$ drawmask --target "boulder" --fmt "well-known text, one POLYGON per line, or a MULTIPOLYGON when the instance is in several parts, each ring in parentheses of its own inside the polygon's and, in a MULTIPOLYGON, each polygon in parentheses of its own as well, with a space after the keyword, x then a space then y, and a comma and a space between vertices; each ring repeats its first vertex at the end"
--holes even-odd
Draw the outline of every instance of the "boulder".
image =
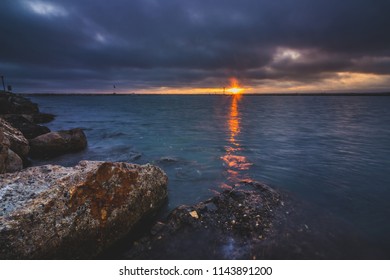
POLYGON ((233 189, 224 191, 216 196, 192 206, 184 205, 178 207, 171 212, 166 220, 159 221, 151 229, 149 234, 134 242, 132 247, 128 251, 123 253, 122 258, 129 259, 249 259, 258 258, 265 255, 265 251, 269 249, 267 245, 274 237, 274 224, 282 219, 277 216, 285 213, 284 203, 280 194, 266 185, 258 182, 242 182, 233 189))
POLYGON ((10 142, 3 131, 0 128, 0 174, 3 173, 13 172, 21 170, 23 167, 23 163, 20 157, 10 149, 10 142))
POLYGON ((83 130, 79 128, 74 128, 76 129, 57 131, 59 132, 52 132, 42 135, 30 140, 30 156, 34 158, 50 158, 58 156, 63 154, 81 151, 86 148, 87 144, 87 140, 83 130))
POLYGON ((38 125, 31 121, 33 117, 29 115, 9 114, 5 114, 7 115, 2 115, 2 118, 6 120, 8 122, 14 127, 20 130, 27 139, 32 139, 36 137, 50 132, 50 129, 44 126, 38 125))
POLYGON ((47 123, 53 121, 55 117, 55 115, 47 113, 38 113, 31 115, 31 121, 36 124, 43 123, 47 123))
POLYGON ((9 142, 9 148, 18 155, 22 158, 26 158, 29 152, 30 146, 29 148, 29 143, 28 141, 20 131, 12 126, 11 124, 4 120, 5 119, 0 118, 0 130, 8 140, 9 142))
POLYGON ((29 99, 22 96, 7 92, 4 92, 0 94, 0 114, 34 114, 39 112, 38 106, 37 104, 30 101, 29 99))
POLYGON ((7 163, 8 157, 9 143, 8 139, 4 136, 4 134, 0 129, 0 174, 3 173, 5 173, 7 170, 7 163))
POLYGON ((0 259, 6 259, 91 258, 97 255, 116 241, 129 233, 140 220, 160 207, 167 198, 167 177, 163 171, 157 167, 150 165, 139 165, 122 163, 81 161, 77 166, 68 168, 52 165, 28 168, 14 175, 8 174, 0 175, 0 259))
POLYGON ((7 154, 8 152, 7 158, 5 162, 5 172, 7 173, 11 173, 16 172, 22 170, 23 166, 23 162, 21 158, 15 153, 10 149, 8 149, 7 154))

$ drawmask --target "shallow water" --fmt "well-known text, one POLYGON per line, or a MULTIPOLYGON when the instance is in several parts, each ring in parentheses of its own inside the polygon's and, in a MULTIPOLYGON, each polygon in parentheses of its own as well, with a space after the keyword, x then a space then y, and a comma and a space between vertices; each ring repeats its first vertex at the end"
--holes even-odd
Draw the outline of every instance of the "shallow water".
POLYGON ((169 177, 169 210, 181 204, 193 204, 212 196, 214 191, 228 188, 243 179, 261 181, 287 192, 292 196, 323 211, 332 216, 362 238, 368 247, 389 256, 390 246, 390 206, 390 97, 380 96, 230 96, 181 96, 175 95, 153 96, 34 96, 30 99, 40 104, 41 111, 57 114, 56 120, 47 125, 53 130, 83 127, 87 135, 89 144, 87 151, 58 158, 51 161, 37 161, 33 164, 56 163, 64 165, 73 165, 82 159, 120 161, 140 163, 152 162, 162 167, 169 177))

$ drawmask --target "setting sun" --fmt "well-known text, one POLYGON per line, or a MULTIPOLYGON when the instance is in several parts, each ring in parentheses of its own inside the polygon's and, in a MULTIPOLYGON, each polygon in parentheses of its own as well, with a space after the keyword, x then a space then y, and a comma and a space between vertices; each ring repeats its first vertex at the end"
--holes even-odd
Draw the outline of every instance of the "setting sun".
POLYGON ((244 90, 244 88, 241 88, 237 79, 235 78, 231 78, 230 81, 231 81, 231 85, 230 85, 231 87, 226 90, 228 93, 235 94, 239 94, 243 92, 244 90))

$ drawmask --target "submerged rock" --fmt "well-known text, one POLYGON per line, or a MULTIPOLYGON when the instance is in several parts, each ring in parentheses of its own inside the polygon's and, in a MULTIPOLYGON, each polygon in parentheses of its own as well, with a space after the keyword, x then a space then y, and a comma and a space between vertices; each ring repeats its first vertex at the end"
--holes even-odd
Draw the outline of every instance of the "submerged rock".
POLYGON ((90 258, 97 255, 117 240, 125 235, 146 215, 156 210, 167 197, 167 178, 163 171, 157 167, 148 164, 143 166, 125 163, 95 162, 82 161, 76 166, 72 168, 50 165, 29 168, 15 174, 0 175, 0 258, 4 259, 57 258, 90 258))
POLYGON ((172 211, 168 217, 150 226, 147 234, 135 239, 129 239, 126 251, 116 250, 116 259, 119 253, 121 258, 128 259, 388 259, 389 254, 387 249, 380 250, 374 249, 366 239, 361 237, 351 225, 345 224, 345 220, 336 217, 324 209, 307 203, 301 200, 296 200, 289 194, 279 192, 262 183, 244 180, 238 183, 230 190, 226 190, 212 198, 192 206, 182 205, 172 211))
POLYGON ((283 207, 280 194, 262 183, 251 183, 254 189, 246 190, 238 188, 224 192, 208 200, 192 206, 183 205, 173 210, 166 221, 158 222, 152 229, 149 235, 135 242, 131 249, 125 254, 124 258, 139 259, 250 259, 260 257, 261 251, 255 249, 259 244, 264 243, 271 234, 275 217, 275 211, 283 207))
POLYGON ((63 154, 77 152, 82 150, 87 147, 87 140, 83 130, 79 128, 74 128, 76 129, 57 131, 59 132, 52 132, 42 135, 30 140, 30 156, 34 158, 50 158, 58 156, 63 154))

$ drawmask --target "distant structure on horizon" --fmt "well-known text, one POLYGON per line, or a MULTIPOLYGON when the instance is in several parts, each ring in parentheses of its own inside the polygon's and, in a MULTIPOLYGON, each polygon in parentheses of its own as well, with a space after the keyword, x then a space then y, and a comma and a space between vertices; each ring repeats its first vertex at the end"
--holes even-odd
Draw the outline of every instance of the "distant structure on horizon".
POLYGON ((4 91, 6 91, 6 90, 5 84, 4 77, 2 74, 1 76, 3 88, 4 91))

